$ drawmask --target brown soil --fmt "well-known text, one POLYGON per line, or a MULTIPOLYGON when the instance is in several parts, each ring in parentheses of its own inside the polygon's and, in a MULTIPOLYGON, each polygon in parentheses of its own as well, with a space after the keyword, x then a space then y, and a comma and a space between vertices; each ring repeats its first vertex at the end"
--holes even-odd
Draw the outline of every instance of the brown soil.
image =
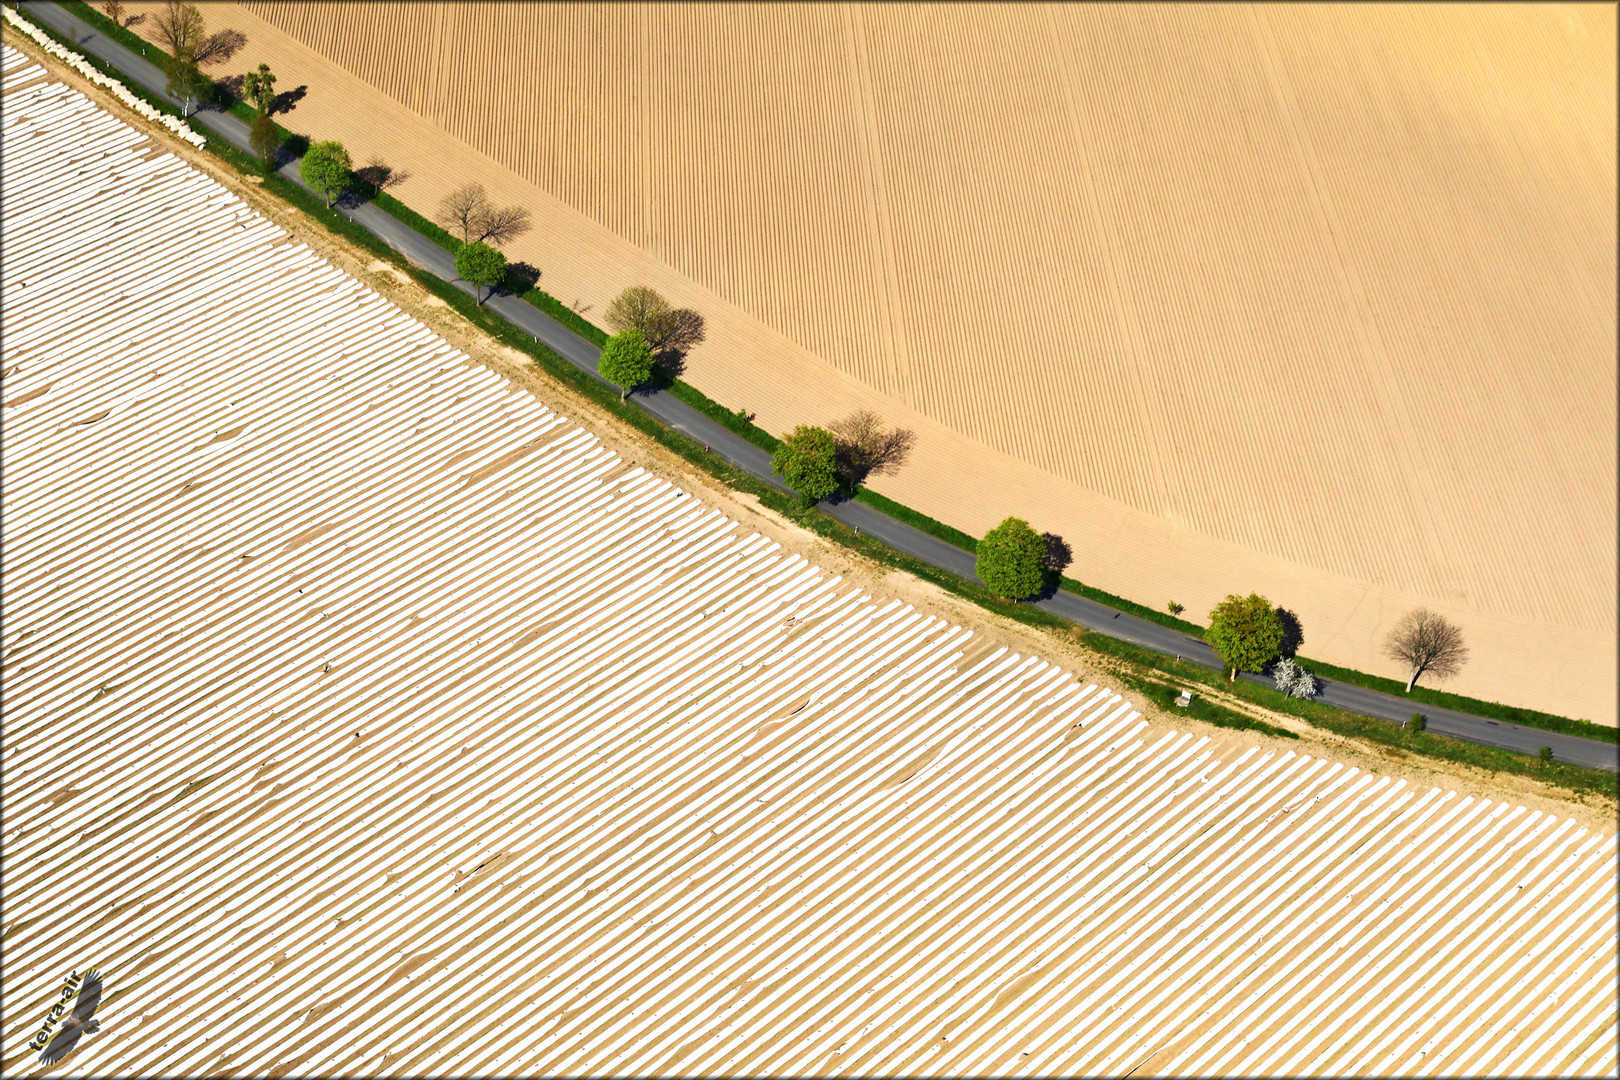
POLYGON ((542 286, 595 319, 623 286, 644 282, 706 315, 710 338, 688 360, 693 385, 776 431, 869 407, 919 433, 915 463, 875 488, 973 534, 1014 513, 1068 538, 1087 582, 1153 606, 1175 599, 1198 615, 1228 592, 1260 591, 1302 617, 1309 657, 1394 676, 1379 643, 1405 610, 1429 605, 1465 627, 1473 659, 1447 690, 1615 723, 1615 665, 1615 42, 1613 6, 1095 6, 314 4, 210 5, 209 25, 242 28, 250 42, 231 70, 268 60, 285 86, 309 89, 285 122, 410 174, 394 193, 426 214, 447 190, 476 178, 501 202, 530 207, 537 227, 507 250, 543 269, 542 286))
MULTIPOLYGON (((542 403, 591 431, 610 450, 671 480, 748 531, 757 531, 850 585, 883 597, 894 597, 967 628, 988 645, 1036 655, 1064 666, 1082 681, 1117 688, 1112 658, 1092 653, 1079 644, 1077 632, 1038 630, 998 615, 907 574, 889 568, 815 535, 760 504, 755 497, 731 490, 692 467, 690 463, 545 375, 523 354, 487 337, 436 297, 369 252, 343 241, 205 152, 198 151, 154 124, 146 128, 154 142, 206 173, 288 232, 288 242, 305 244, 334 265, 366 283, 474 360, 531 391, 542 403)), ((1311 727, 1295 719, 1201 686, 1193 689, 1225 706, 1301 735, 1297 741, 1216 727, 1125 695, 1151 723, 1208 737, 1223 751, 1255 745, 1274 751, 1325 757, 1384 775, 1575 818, 1582 826, 1603 832, 1613 827, 1616 805, 1597 796, 1581 798, 1526 777, 1499 774, 1368 746, 1311 727)), ((8 32, 6 40, 80 92, 139 125, 141 121, 109 95, 41 53, 27 40, 8 32)))

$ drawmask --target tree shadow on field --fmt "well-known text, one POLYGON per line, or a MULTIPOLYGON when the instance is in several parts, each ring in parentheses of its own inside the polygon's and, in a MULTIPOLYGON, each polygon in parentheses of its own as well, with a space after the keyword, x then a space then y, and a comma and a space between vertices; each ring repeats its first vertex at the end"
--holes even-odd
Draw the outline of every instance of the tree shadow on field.
POLYGON ((374 155, 367 164, 353 173, 360 183, 371 187, 370 197, 375 197, 376 193, 399 185, 411 177, 409 173, 397 170, 386 164, 374 155))
POLYGON ((1043 579, 1041 589, 1032 600, 1048 600, 1060 589, 1064 572, 1073 561, 1072 550, 1065 540, 1052 532, 1046 532, 1041 535, 1046 547, 1046 553, 1042 560, 1043 579))
MULTIPOLYGON (((348 189, 335 201, 334 206, 350 210, 374 199, 386 188, 396 186, 409 178, 409 174, 396 171, 374 156, 367 165, 351 172, 352 181, 348 189)), ((308 149, 306 140, 304 149, 308 149)))
POLYGON ((273 115, 289 112, 307 95, 308 85, 301 85, 290 90, 274 95, 267 113, 273 115))
POLYGON ((673 378, 677 378, 685 373, 687 356, 691 349, 706 340, 706 321, 700 313, 688 308, 680 308, 670 312, 663 326, 661 337, 662 341, 655 356, 655 364, 673 378))
POLYGON ((680 377, 686 372, 686 351, 677 349, 666 349, 657 353, 654 358, 655 366, 672 380, 680 377))
POLYGON ((228 62, 248 43, 244 33, 237 29, 226 28, 207 35, 198 41, 193 55, 196 63, 200 66, 212 66, 228 62))
POLYGON ((214 80, 214 92, 211 106, 225 113, 237 102, 243 99, 245 75, 237 74, 214 80))
POLYGON ((1279 649, 1279 656, 1283 658, 1294 658, 1303 642, 1302 626, 1296 614, 1285 608, 1278 607, 1275 610, 1283 629, 1283 634, 1279 649))

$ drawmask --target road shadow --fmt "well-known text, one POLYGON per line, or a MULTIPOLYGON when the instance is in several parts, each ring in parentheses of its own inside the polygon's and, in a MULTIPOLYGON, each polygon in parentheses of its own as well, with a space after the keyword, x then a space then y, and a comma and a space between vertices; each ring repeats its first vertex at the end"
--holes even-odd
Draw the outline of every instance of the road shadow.
POLYGON ((209 106, 226 112, 237 102, 243 100, 245 75, 239 74, 224 77, 214 80, 214 93, 209 106))
POLYGON ((676 380, 675 376, 655 364, 652 375, 636 389, 644 388, 655 391, 668 391, 672 389, 676 380))
POLYGON ((308 136, 296 134, 289 134, 278 149, 276 154, 275 165, 278 169, 304 156, 310 146, 310 140, 308 136))
POLYGON ((541 276, 541 270, 529 263, 520 261, 513 263, 509 263, 501 283, 493 287, 490 295, 515 296, 520 297, 536 287, 541 276))

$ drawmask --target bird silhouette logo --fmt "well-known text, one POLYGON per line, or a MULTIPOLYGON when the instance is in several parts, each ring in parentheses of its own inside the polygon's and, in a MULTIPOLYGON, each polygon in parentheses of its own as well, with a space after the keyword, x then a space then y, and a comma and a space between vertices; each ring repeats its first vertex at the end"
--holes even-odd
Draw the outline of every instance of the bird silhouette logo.
MULTIPOLYGON (((72 1010, 61 1022, 60 1028, 44 1047, 39 1059, 41 1064, 50 1065, 62 1060, 75 1049, 83 1036, 99 1030, 100 1022, 92 1018, 102 998, 103 982, 97 970, 91 969, 78 989, 72 1010)), ((52 1019, 61 1015, 59 1010, 65 1010, 66 992, 62 1003, 52 1008, 52 1019)))

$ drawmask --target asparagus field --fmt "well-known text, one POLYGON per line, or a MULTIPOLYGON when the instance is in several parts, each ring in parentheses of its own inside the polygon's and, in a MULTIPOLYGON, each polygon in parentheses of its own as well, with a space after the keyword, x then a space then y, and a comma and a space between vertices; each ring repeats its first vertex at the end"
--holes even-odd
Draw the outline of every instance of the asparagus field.
POLYGON ((1616 1065, 1615 835, 1570 819, 1151 722, 1119 694, 902 602, 850 586, 606 448, 594 434, 479 364, 148 137, 5 47, 3 137, 4 678, 4 1074, 42 1074, 34 1037, 69 972, 102 972, 101 1025, 49 1071, 71 1075, 945 1075, 949 1074, 1612 1075, 1616 1065))

